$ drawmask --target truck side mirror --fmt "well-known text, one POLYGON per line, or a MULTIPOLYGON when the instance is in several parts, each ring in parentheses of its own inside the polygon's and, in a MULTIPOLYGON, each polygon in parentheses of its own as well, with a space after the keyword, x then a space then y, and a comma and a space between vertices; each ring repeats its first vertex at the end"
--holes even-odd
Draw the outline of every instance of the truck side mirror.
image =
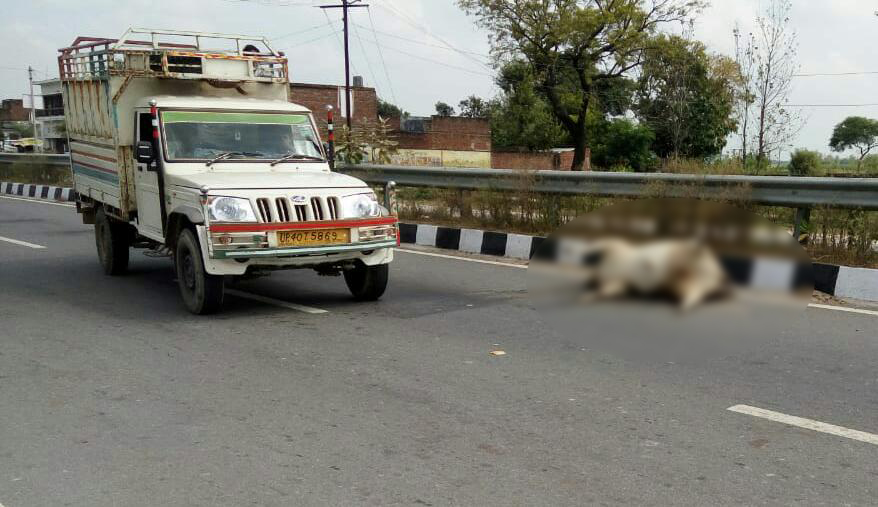
POLYGON ((135 158, 138 163, 150 164, 154 161, 155 157, 152 143, 148 141, 141 141, 136 144, 135 150, 135 158))

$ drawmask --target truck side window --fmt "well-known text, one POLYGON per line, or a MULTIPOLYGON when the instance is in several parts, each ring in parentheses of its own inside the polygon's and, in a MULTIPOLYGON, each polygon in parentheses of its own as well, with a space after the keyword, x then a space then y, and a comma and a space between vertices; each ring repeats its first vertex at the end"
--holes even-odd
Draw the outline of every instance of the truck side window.
POLYGON ((142 112, 138 114, 138 141, 152 141, 152 121, 151 114, 142 112))

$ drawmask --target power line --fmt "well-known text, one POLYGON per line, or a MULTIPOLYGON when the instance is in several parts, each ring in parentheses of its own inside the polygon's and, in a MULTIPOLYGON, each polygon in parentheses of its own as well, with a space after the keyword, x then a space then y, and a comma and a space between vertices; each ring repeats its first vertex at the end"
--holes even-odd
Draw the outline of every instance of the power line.
POLYGON ((435 64, 469 73, 486 76, 493 77, 495 75, 487 73, 454 65, 448 64, 444 62, 432 59, 419 55, 388 46, 384 46, 379 43, 374 43, 371 41, 366 41, 372 44, 376 44, 380 48, 391 50, 413 58, 424 60, 435 64))
POLYGON ((358 30, 355 24, 353 31, 359 43, 360 49, 363 56, 364 61, 366 62, 367 68, 375 84, 376 92, 378 91, 378 81, 372 65, 368 58, 367 54, 358 30))
POLYGON ((306 29, 300 30, 268 39, 273 42, 281 39, 293 36, 311 32, 313 31, 327 26, 326 24, 320 24, 306 29))
POLYGON ((878 71, 861 71, 859 72, 850 72, 828 73, 811 73, 795 74, 791 77, 807 77, 830 76, 844 76, 867 75, 871 75, 878 74, 878 71))
POLYGON ((377 38, 374 29, 374 24, 373 19, 371 13, 371 8, 367 8, 367 11, 370 23, 372 27, 373 35, 380 59, 389 88, 390 88, 391 96, 394 102, 394 104, 398 105, 393 86, 383 54, 381 47, 378 43, 377 38))
MULTIPOLYGON (((322 40, 335 36, 341 32, 340 30, 335 30, 331 32, 314 38, 299 42, 293 43, 298 46, 305 45, 322 40)), ((287 48, 286 51, 290 51, 287 48)))
POLYGON ((784 104, 783 107, 874 107, 878 106, 878 103, 865 103, 861 104, 784 104))
POLYGON ((223 0, 229 3, 252 3, 266 6, 289 7, 310 7, 314 5, 313 2, 304 3, 306 1, 280 0, 223 0))
MULTIPOLYGON (((372 30, 376 33, 384 36, 398 39, 421 45, 447 50, 466 53, 488 59, 492 58, 488 55, 470 51, 453 49, 442 45, 434 44, 389 33, 377 30, 372 30)), ((364 29, 368 30, 370 28, 357 25, 364 29)))
MULTIPOLYGON (((344 45, 342 40, 338 37, 338 34, 342 32, 342 30, 337 30, 333 33, 337 36, 335 37, 342 49, 344 49, 344 45)), ((328 23, 332 23, 326 11, 327 10, 322 10, 326 18, 328 23)), ((354 62, 350 62, 351 66, 355 69, 354 70, 355 73, 359 73, 354 62)))
POLYGON ((412 19, 408 16, 395 8, 391 4, 384 3, 383 6, 392 12, 399 18, 425 33, 429 36, 445 45, 450 49, 460 54, 466 58, 490 70, 492 69, 483 62, 477 60, 462 50, 455 47, 440 37, 432 34, 429 28, 412 19))
MULTIPOLYGON (((363 8, 368 8, 368 4, 363 4, 361 0, 341 0, 341 4, 327 5, 323 5, 317 6, 326 13, 327 9, 342 9, 342 18, 344 38, 343 46, 344 58, 345 84, 345 118, 348 129, 352 128, 352 108, 353 96, 351 92, 350 71, 351 64, 350 60, 349 43, 349 23, 350 9, 363 8)), ((355 67, 354 71, 358 73, 355 67)), ((328 21, 328 14, 326 16, 328 21)))

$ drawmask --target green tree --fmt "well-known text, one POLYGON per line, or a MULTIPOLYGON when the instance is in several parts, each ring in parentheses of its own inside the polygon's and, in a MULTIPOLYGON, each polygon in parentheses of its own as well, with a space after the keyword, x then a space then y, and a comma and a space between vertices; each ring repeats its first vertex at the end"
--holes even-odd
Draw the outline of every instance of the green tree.
POLYGON ((624 118, 619 118, 608 121, 601 121, 594 129, 595 133, 592 148, 592 162, 599 167, 609 169, 619 167, 628 167, 638 172, 643 172, 649 170, 656 160, 650 149, 655 139, 653 132, 646 126, 624 118))
POLYGON ((878 121, 864 117, 854 116, 847 118, 836 126, 834 129, 829 145, 833 151, 840 152, 850 149, 855 148, 859 151, 858 170, 862 167, 862 162, 870 152, 874 148, 878 147, 878 121))
POLYGON ((448 104, 444 102, 440 101, 435 104, 435 107, 437 115, 443 117, 447 117, 454 116, 455 112, 454 108, 448 104))
POLYGON ((501 67, 496 82, 501 91, 499 97, 490 104, 490 115, 493 147, 509 149, 524 149, 532 151, 540 151, 567 144, 567 135, 555 118, 544 96, 538 92, 538 86, 534 79, 533 72, 526 62, 512 61, 501 67))
POLYGON ((636 112, 639 119, 655 133, 654 152, 661 157, 678 157, 704 158, 719 154, 725 145, 728 135, 738 129, 735 117, 736 91, 740 85, 735 62, 726 57, 708 55, 704 44, 677 36, 659 35, 644 53, 644 60, 638 86, 636 112))
POLYGON ((488 118, 490 113, 490 103, 474 95, 471 96, 459 102, 460 116, 471 118, 488 118))
POLYGON ((572 170, 582 170, 589 141, 587 118, 602 82, 620 79, 640 64, 643 53, 657 30, 662 24, 688 20, 692 14, 705 4, 701 0, 459 0, 458 4, 468 13, 476 17, 480 25, 489 31, 494 56, 498 59, 523 59, 530 65, 556 119, 569 134, 575 149, 572 170))
POLYGON ((378 116, 382 118, 405 118, 409 116, 408 112, 403 110, 394 104, 383 100, 379 98, 378 101, 378 116))

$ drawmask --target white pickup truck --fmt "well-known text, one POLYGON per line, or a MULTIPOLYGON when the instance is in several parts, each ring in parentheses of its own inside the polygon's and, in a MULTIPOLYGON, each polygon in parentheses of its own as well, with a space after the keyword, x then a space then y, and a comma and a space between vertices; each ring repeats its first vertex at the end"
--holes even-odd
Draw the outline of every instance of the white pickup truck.
POLYGON ((375 300, 385 292, 394 247, 398 245, 398 223, 363 181, 331 171, 312 112, 290 101, 286 59, 263 38, 209 33, 130 29, 121 39, 77 38, 59 57, 77 208, 85 223, 94 224, 97 249, 103 271, 112 276, 126 272, 131 246, 172 254, 182 299, 191 312, 204 315, 221 309, 226 277, 263 275, 279 269, 311 268, 328 275, 343 274, 348 288, 357 300, 375 300), (226 49, 206 49, 211 43, 226 49))

